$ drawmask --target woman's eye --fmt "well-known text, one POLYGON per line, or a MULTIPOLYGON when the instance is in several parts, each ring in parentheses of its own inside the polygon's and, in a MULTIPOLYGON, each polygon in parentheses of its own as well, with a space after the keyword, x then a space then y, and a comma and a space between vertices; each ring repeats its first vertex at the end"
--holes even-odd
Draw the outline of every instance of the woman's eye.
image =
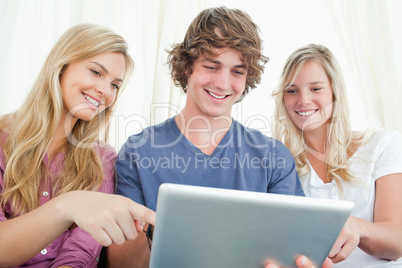
POLYGON ((322 89, 320 88, 314 88, 311 90, 316 91, 320 91, 322 89))
POLYGON ((119 85, 113 83, 111 84, 114 89, 118 90, 119 89, 119 85))
POLYGON ((293 94, 296 93, 296 90, 291 89, 287 89, 286 91, 285 89, 285 93, 289 94, 293 94))
POLYGON ((91 70, 91 72, 95 74, 96 76, 100 76, 100 72, 99 72, 95 70, 91 70))

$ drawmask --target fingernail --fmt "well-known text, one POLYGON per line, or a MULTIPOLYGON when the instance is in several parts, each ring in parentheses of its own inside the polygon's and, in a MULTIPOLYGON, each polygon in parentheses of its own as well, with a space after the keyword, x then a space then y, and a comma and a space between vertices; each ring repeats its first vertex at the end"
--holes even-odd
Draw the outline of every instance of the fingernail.
POLYGON ((269 264, 264 268, 278 268, 280 267, 274 264, 269 264))
POLYGON ((308 264, 308 261, 306 256, 301 256, 300 259, 300 264, 304 266, 308 264))

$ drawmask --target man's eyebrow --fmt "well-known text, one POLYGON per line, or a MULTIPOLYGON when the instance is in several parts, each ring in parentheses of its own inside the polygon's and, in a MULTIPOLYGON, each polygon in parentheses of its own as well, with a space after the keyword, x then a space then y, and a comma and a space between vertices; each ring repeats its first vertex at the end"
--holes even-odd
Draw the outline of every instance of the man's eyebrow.
POLYGON ((246 65, 244 64, 239 64, 241 65, 236 65, 233 67, 238 68, 246 69, 246 65))
MULTIPOLYGON (((210 62, 214 64, 221 65, 223 64, 219 61, 214 59, 209 59, 205 58, 204 61, 210 62)), ((238 64, 240 65, 235 65, 234 68, 241 68, 246 69, 246 65, 244 64, 238 64)))
MULTIPOLYGON (((100 63, 95 61, 91 61, 91 63, 93 63, 97 65, 107 74, 109 73, 108 69, 100 63)), ((123 80, 119 78, 114 79, 121 82, 123 82, 123 80)))

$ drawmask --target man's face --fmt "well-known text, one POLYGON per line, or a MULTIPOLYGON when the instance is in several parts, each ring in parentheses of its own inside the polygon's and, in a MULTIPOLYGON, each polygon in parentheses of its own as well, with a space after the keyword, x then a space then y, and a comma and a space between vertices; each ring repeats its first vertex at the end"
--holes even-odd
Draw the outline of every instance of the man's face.
POLYGON ((233 49, 229 48, 216 49, 213 51, 220 55, 215 58, 208 58, 201 55, 194 63, 192 67, 192 73, 188 76, 187 91, 187 98, 186 109, 191 110, 193 115, 211 117, 226 116, 231 117, 231 112, 232 106, 236 101, 240 99, 245 89, 247 74, 247 70, 245 65, 240 56, 240 53, 233 49))

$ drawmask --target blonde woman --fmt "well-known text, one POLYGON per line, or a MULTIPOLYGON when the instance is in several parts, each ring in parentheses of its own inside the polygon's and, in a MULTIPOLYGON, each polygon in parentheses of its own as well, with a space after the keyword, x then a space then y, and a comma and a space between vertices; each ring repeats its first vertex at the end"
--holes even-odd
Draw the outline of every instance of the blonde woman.
POLYGON ((107 137, 111 106, 115 103, 120 92, 124 87, 133 69, 133 60, 127 52, 127 45, 124 39, 110 30, 101 26, 89 24, 80 24, 69 29, 57 42, 45 62, 37 80, 23 105, 16 112, 2 116, 0 122, 0 267, 22 266, 37 267, 96 267, 102 245, 107 246, 112 243, 121 244, 125 241, 134 239, 141 228, 141 221, 153 222, 155 216, 153 212, 123 197, 111 194, 114 190, 114 164, 117 152, 99 139, 100 135, 107 137))
POLYGON ((397 131, 366 131, 362 133, 352 131, 349 122, 349 110, 344 82, 340 68, 333 54, 325 46, 310 44, 297 50, 288 57, 283 70, 278 90, 274 92, 277 119, 276 138, 284 142, 295 158, 298 172, 306 196, 335 199, 343 199, 352 201, 356 204, 353 212, 329 254, 330 259, 335 263, 334 267, 367 267, 379 265, 375 267, 401 266, 402 262, 394 261, 402 256, 402 137, 397 131))

